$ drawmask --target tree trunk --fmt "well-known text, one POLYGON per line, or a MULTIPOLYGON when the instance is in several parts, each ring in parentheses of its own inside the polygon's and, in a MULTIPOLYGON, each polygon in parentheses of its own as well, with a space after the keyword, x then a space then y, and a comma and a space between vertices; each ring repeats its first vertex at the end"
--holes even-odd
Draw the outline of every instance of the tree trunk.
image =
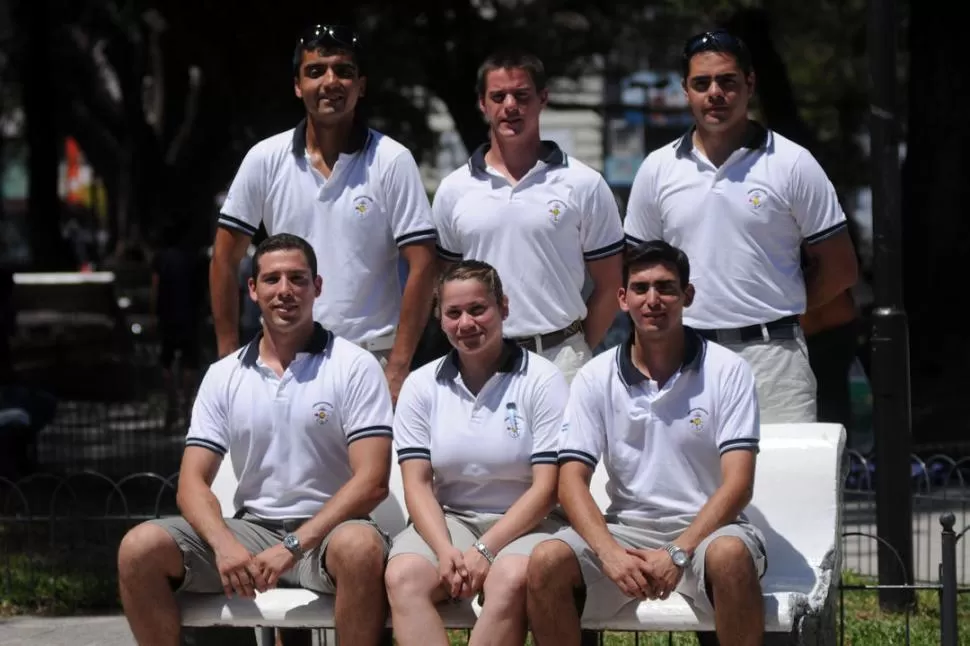
POLYGON ((904 269, 904 297, 910 321, 914 431, 941 441, 961 439, 962 427, 948 419, 954 405, 959 407, 967 353, 965 319, 955 312, 964 297, 961 280, 966 274, 966 251, 970 242, 970 219, 966 208, 970 200, 970 185, 965 174, 970 165, 970 122, 966 120, 964 102, 957 97, 966 95, 970 82, 970 69, 952 63, 962 55, 964 37, 960 23, 930 3, 911 3, 909 29, 908 118, 907 149, 902 171, 902 202, 904 269))
POLYGON ((37 270, 73 269, 70 254, 61 253, 60 214, 60 203, 58 195, 58 173, 60 133, 58 129, 59 120, 50 108, 57 103, 57 91, 51 75, 53 64, 51 53, 51 24, 48 11, 49 0, 36 0, 22 3, 20 9, 23 13, 21 24, 26 26, 30 34, 23 59, 23 105, 26 116, 26 139, 29 150, 29 177, 28 192, 27 233, 32 253, 32 267, 37 270))

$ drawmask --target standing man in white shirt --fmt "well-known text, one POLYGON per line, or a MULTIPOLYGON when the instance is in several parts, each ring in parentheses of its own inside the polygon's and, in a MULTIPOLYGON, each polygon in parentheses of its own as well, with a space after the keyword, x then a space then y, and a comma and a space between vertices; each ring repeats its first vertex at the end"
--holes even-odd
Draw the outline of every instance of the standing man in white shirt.
POLYGON ((368 352, 327 330, 313 320, 313 303, 322 290, 315 255, 307 241, 286 233, 265 239, 254 253, 250 295, 261 306, 262 330, 246 347, 215 362, 207 371, 195 400, 178 482, 177 501, 182 515, 144 522, 126 534, 118 550, 120 597, 133 634, 139 645, 178 646, 181 623, 176 592, 185 591, 251 598, 278 585, 298 586, 334 596, 335 626, 345 643, 377 646, 383 638, 387 612, 383 575, 390 539, 368 516, 388 494, 393 416, 387 385, 378 361, 368 352), (225 519, 211 486, 220 465, 228 452, 238 484, 234 498, 237 514, 225 519))
POLYGON ((261 222, 269 235, 284 232, 301 236, 311 243, 318 257, 325 290, 314 306, 314 318, 328 329, 376 354, 381 360, 395 400, 429 316, 436 269, 434 249, 435 234, 426 193, 414 157, 401 144, 363 124, 356 113, 357 101, 365 95, 367 84, 358 36, 345 26, 315 25, 298 37, 293 63, 295 95, 303 101, 306 116, 296 127, 258 142, 245 156, 221 209, 210 271, 210 289, 219 356, 225 356, 239 346, 236 269, 261 222), (410 266, 402 294, 398 277, 399 254, 410 266))
POLYGON ((740 353, 752 366, 756 379, 763 423, 816 421, 816 386, 798 316, 826 304, 854 285, 858 272, 857 260, 835 189, 816 160, 806 149, 748 119, 748 106, 754 91, 755 79, 748 50, 741 41, 726 31, 700 33, 687 41, 683 54, 683 86, 696 124, 686 135, 648 155, 635 176, 624 225, 629 244, 661 239, 683 249, 693 261, 696 298, 683 320, 701 334, 740 353), (807 271, 801 269, 801 251, 805 250, 807 271))
POLYGON ((511 310, 504 332, 521 346, 554 362, 569 380, 592 355, 591 349, 600 343, 618 311, 615 295, 621 284, 623 233, 615 198, 601 174, 563 152, 555 142, 540 140, 539 118, 549 98, 543 62, 529 53, 513 51, 492 54, 478 70, 479 105, 490 127, 490 141, 474 151, 468 163, 443 179, 435 195, 432 210, 439 238, 439 254, 446 263, 468 258, 489 263, 504 277, 511 310), (585 301, 582 293, 587 270, 594 286, 585 301))

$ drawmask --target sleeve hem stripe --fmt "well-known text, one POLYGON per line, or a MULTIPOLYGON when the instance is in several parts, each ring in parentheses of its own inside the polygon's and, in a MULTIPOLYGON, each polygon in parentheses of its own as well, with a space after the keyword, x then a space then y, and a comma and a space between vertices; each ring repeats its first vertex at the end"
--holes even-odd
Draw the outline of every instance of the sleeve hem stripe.
POLYGON ((625 239, 627 245, 632 246, 636 246, 643 243, 645 241, 630 234, 626 234, 625 239))
POLYGON ((625 239, 621 239, 615 243, 596 249, 586 252, 583 255, 585 260, 593 260, 608 257, 622 252, 624 248, 625 239))
POLYGON ((435 245, 439 256, 443 259, 456 262, 462 260, 462 255, 448 250, 444 248, 439 245, 435 245))
POLYGON ((408 233, 407 233, 397 237, 395 241, 398 247, 413 243, 426 240, 436 239, 437 235, 435 229, 426 229, 408 233))
POLYGON ((807 237, 805 240, 807 244, 814 244, 830 237, 838 233, 849 226, 845 220, 835 225, 817 233, 807 237))
POLYGON ((185 443, 186 446, 195 446, 208 449, 222 456, 223 456, 227 453, 227 449, 221 445, 215 442, 201 438, 188 438, 185 443))
POLYGON ((242 231, 254 235, 257 231, 259 229, 244 221, 234 217, 223 214, 218 217, 218 224, 225 227, 242 231))
POLYGON ((348 443, 364 437, 383 436, 392 436, 392 429, 388 426, 378 425, 363 428, 353 431, 347 434, 348 443))

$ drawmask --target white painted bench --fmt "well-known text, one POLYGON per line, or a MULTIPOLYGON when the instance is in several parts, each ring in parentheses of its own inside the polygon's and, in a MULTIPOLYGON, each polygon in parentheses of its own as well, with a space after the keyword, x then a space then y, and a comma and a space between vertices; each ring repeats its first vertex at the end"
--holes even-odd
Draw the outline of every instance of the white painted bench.
MULTIPOLYGON (((763 581, 767 632, 797 634, 806 627, 802 624, 822 617, 837 583, 841 565, 840 543, 841 467, 846 433, 840 424, 781 424, 763 426, 754 498, 747 512, 749 519, 763 530, 767 540, 768 569, 763 581)), ((258 595, 254 600, 227 599, 222 595, 182 595, 181 602, 183 625, 193 627, 216 626, 333 628, 333 599, 302 589, 275 589, 258 595)), ((606 621, 583 623, 586 629, 651 632, 713 630, 713 618, 695 611, 683 597, 674 593, 668 600, 631 603, 616 616, 606 621)), ((395 464, 391 478, 389 498, 374 512, 375 519, 392 535, 405 527, 404 496, 399 468, 395 464)), ((232 500, 236 483, 229 460, 224 460, 213 486, 227 517, 235 512, 232 500)), ((470 604, 442 606, 441 611, 446 627, 467 629, 473 625, 479 609, 470 604)), ((594 475, 591 489, 598 504, 604 509, 608 503, 605 490, 606 474, 601 464, 594 475)), ((813 635, 819 628, 807 628, 813 635)))

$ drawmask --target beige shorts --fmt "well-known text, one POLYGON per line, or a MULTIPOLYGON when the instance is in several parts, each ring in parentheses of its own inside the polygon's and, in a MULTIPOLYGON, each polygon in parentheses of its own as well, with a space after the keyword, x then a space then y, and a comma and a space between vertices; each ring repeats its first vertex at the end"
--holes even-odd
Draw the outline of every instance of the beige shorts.
MULTIPOLYGON (((446 511, 445 518, 452 544, 462 552, 467 551, 487 531, 502 518, 504 514, 446 511)), ((501 549, 495 556, 497 560, 510 555, 529 556, 536 545, 551 538, 568 523, 557 513, 553 513, 545 518, 530 532, 514 540, 501 549)), ((438 561, 435 553, 410 522, 407 527, 394 538, 388 559, 401 554, 414 554, 422 556, 437 567, 438 561)))
MULTIPOLYGON (((185 571, 183 579, 177 590, 198 593, 219 593, 223 591, 221 580, 216 564, 214 552, 185 519, 179 516, 157 519, 149 521, 163 528, 171 535, 182 552, 185 571)), ((318 547, 304 554, 298 562, 280 577, 280 587, 302 587, 321 593, 334 594, 336 590, 334 582, 325 568, 325 553, 330 540, 336 530, 347 524, 362 524, 371 526, 384 546, 386 554, 390 544, 389 538, 371 519, 351 519, 340 524, 328 535, 318 547)), ((260 524, 254 516, 246 515, 239 519, 233 518, 225 519, 226 524, 244 547, 253 555, 281 543, 285 530, 260 524)))
POLYGON ((748 362, 755 377, 761 423, 815 423, 817 418, 817 383, 809 361, 807 346, 803 334, 799 328, 795 339, 725 345, 748 362))
POLYGON ((586 341, 583 332, 578 332, 561 343, 551 348, 545 349, 539 354, 553 363, 564 375, 569 384, 579 369, 592 358, 593 354, 586 341))
MULTIPOLYGON (((581 618, 591 620, 605 620, 614 616, 627 604, 636 600, 625 595, 615 583, 603 573, 601 561, 577 532, 571 528, 565 528, 552 537, 565 542, 576 554, 586 588, 586 601, 581 618)), ((695 607, 709 615, 713 615, 713 606, 705 585, 705 553, 711 542, 720 537, 731 536, 739 538, 746 546, 753 560, 759 577, 763 576, 767 566, 765 542, 762 532, 754 525, 739 521, 718 529, 701 542, 696 550, 691 563, 675 590, 689 599, 695 607)), ((658 549, 676 536, 626 524, 608 523, 608 528, 612 536, 623 546, 635 549, 658 549)))

